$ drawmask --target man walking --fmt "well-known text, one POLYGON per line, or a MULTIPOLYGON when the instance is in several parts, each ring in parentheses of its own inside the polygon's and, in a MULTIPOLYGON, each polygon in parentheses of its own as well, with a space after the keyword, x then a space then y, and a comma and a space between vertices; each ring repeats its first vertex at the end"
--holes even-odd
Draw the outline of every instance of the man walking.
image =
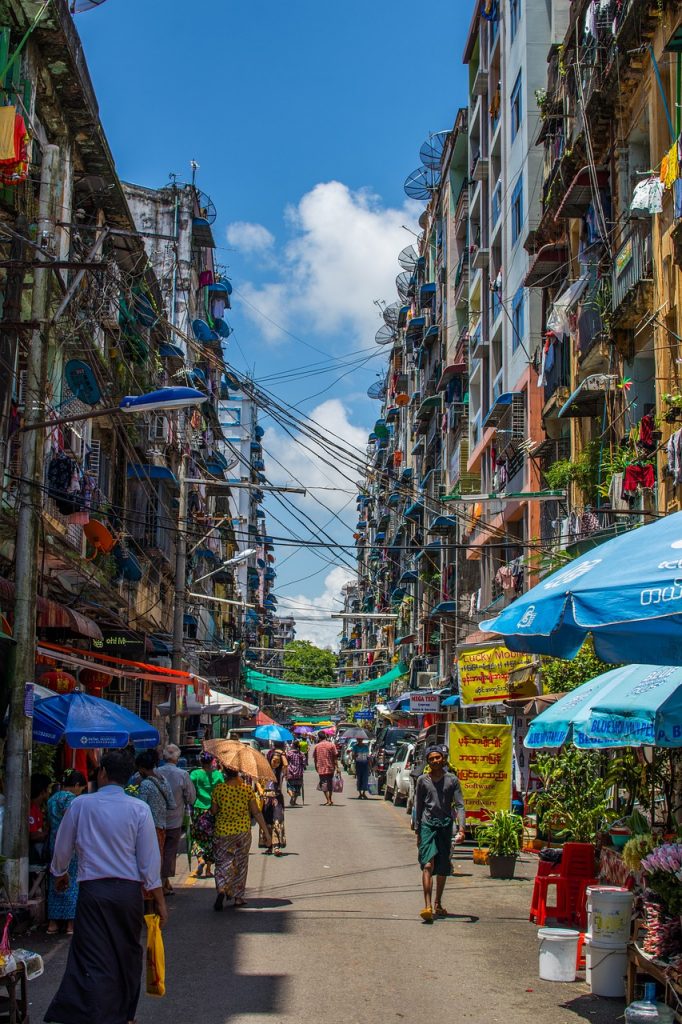
POLYGON ((174 895, 174 890, 170 881, 176 874, 176 860, 186 809, 191 808, 196 799, 196 791, 187 771, 177 766, 181 752, 180 747, 170 743, 163 751, 164 764, 159 766, 156 773, 166 779, 175 801, 175 808, 167 810, 166 834, 161 867, 161 876, 165 895, 174 895))
POLYGON ((453 819, 457 818, 458 826, 455 842, 460 843, 464 840, 465 818, 465 807, 460 783, 457 777, 448 770, 447 762, 448 750, 446 746, 432 745, 425 751, 428 770, 417 781, 415 797, 415 824, 423 886, 425 906, 420 915, 425 923, 432 923, 434 916, 447 917, 442 901, 446 878, 452 873, 451 860, 451 847, 453 836, 453 819), (436 877, 436 893, 435 908, 431 905, 434 873, 436 877))
POLYGON ((151 812, 147 804, 126 794, 124 789, 135 768, 126 751, 111 751, 103 756, 97 775, 98 791, 75 800, 64 816, 57 835, 51 867, 57 889, 65 889, 69 882, 68 867, 75 852, 78 857, 79 892, 72 941, 62 982, 45 1015, 44 1021, 63 1024, 124 1024, 134 1021, 140 991, 143 957, 140 941, 143 923, 143 886, 148 890, 162 925, 166 923, 167 913, 160 877, 160 853, 151 812))
POLYGON ((338 753, 335 745, 326 736, 314 746, 313 757, 315 767, 319 777, 319 789, 325 794, 325 806, 333 806, 333 781, 338 761, 338 753))

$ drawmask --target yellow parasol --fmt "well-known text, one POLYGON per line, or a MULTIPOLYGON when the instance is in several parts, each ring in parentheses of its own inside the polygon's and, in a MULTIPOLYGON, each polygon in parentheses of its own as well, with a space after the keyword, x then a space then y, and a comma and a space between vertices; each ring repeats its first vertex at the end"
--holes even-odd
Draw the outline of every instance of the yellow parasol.
POLYGON ((233 769, 254 779, 265 781, 276 781, 275 776, 265 756, 249 745, 234 740, 220 739, 204 741, 203 746, 206 751, 211 754, 226 767, 233 769))

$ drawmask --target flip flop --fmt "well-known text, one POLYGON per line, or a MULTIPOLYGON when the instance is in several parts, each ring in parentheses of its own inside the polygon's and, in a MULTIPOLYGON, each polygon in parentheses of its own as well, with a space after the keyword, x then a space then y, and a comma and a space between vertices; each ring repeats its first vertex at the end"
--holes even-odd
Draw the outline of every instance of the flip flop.
POLYGON ((435 916, 437 917, 444 918, 448 916, 448 913, 446 909, 440 905, 436 905, 435 910, 435 916))
POLYGON ((425 908, 420 912, 420 916, 424 923, 433 923, 433 912, 431 908, 425 908))

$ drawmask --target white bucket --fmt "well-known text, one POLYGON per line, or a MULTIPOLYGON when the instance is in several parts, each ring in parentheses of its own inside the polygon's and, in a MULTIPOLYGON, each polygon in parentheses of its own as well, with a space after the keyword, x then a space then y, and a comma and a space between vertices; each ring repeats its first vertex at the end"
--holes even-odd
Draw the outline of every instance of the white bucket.
POLYGON ((539 928, 538 937, 540 941, 539 958, 539 977, 543 980, 563 982, 571 982, 575 980, 576 971, 577 948, 580 934, 577 930, 559 928, 539 928))
POLYGON ((623 998, 625 993, 625 978, 627 970, 627 950, 625 946, 618 947, 598 945, 586 934, 584 947, 586 963, 586 982, 590 987, 592 994, 604 997, 616 997, 623 998))
POLYGON ((625 888, 609 886, 591 886, 587 890, 588 933, 593 944, 600 946, 619 947, 626 945, 630 937, 630 928, 633 905, 633 892, 625 888))

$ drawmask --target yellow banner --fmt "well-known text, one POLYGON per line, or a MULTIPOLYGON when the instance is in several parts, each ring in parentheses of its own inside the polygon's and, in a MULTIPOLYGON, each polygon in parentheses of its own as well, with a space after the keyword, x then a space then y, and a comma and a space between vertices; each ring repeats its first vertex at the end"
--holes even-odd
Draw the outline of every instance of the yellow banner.
POLYGON ((451 723, 449 729, 449 762, 458 775, 462 787, 467 819, 486 820, 490 812, 510 809, 512 792, 512 753, 513 745, 511 725, 500 725, 451 723))
POLYGON ((532 673, 513 681, 509 678, 511 672, 531 665, 533 658, 528 654, 512 652, 502 644, 494 646, 472 646, 460 649, 458 653, 459 683, 462 706, 497 703, 512 697, 535 696, 537 691, 532 673))

